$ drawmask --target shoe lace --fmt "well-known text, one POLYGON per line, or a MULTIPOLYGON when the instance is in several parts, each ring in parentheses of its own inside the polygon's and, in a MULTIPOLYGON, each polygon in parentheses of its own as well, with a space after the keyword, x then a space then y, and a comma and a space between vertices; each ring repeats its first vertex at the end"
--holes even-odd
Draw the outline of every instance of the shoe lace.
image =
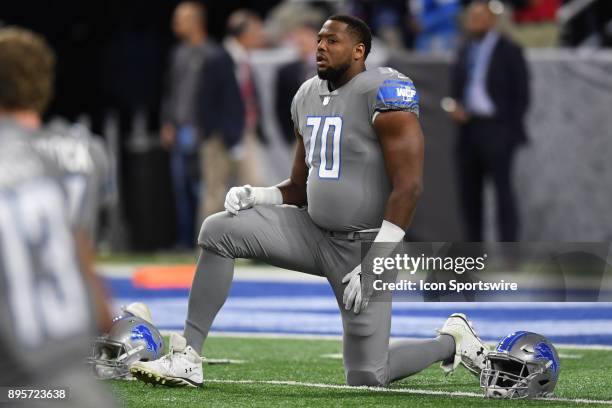
POLYGON ((168 353, 162 357, 162 363, 167 369, 171 370, 174 361, 173 357, 174 357, 176 353, 177 355, 181 353, 175 351, 171 346, 168 353))

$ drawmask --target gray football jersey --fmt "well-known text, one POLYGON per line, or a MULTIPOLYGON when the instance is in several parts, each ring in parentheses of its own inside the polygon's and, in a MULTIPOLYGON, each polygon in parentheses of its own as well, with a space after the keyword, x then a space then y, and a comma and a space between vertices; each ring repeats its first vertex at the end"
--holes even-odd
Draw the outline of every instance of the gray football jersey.
POLYGON ((92 312, 89 294, 82 275, 75 247, 68 211, 68 199, 61 180, 61 172, 56 165, 38 152, 32 144, 37 132, 29 131, 12 122, 1 120, 0 125, 0 344, 4 354, 0 361, 0 384, 12 384, 42 373, 77 362, 87 349, 87 340, 92 331, 92 312))
POLYGON ((53 121, 45 130, 42 136, 35 140, 35 144, 40 151, 56 163, 64 173, 63 182, 69 195, 71 219, 75 225, 81 228, 89 235, 91 240, 95 242, 99 212, 103 206, 112 201, 116 192, 114 178, 112 174, 109 153, 105 146, 99 138, 93 136, 85 127, 78 125, 73 125, 60 121, 53 121))
POLYGON ((398 110, 419 114, 419 98, 413 83, 408 77, 393 69, 382 67, 360 73, 339 89, 330 92, 327 81, 314 76, 304 83, 294 97, 291 108, 292 121, 303 139, 306 155, 305 159, 309 170, 307 185, 308 211, 314 222, 324 229, 335 231, 353 231, 380 227, 391 188, 378 138, 373 127, 375 116, 381 112, 398 110))

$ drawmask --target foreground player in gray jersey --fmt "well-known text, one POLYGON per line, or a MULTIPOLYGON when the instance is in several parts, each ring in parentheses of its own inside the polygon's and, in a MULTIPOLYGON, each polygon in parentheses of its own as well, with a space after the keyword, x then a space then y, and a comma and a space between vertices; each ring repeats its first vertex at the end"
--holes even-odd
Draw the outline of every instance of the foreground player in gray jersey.
POLYGON ((174 335, 171 339, 171 354, 157 361, 136 363, 132 369, 134 375, 144 381, 169 385, 199 386, 204 379, 199 355, 214 318, 226 299, 231 285, 235 258, 255 258, 276 266, 326 277, 332 287, 341 311, 344 332, 343 351, 346 380, 349 385, 379 386, 412 375, 439 361, 448 373, 462 363, 476 375, 483 368, 485 349, 463 314, 451 316, 433 340, 390 342, 391 302, 367 302, 372 289, 362 282, 360 259, 361 242, 368 241, 397 243, 402 240, 412 218, 421 189, 424 142, 418 119, 418 97, 411 79, 388 67, 365 71, 365 60, 371 48, 371 33, 363 21, 349 16, 331 16, 320 29, 317 56, 318 76, 305 82, 294 97, 291 113, 298 141, 291 177, 277 186, 265 188, 245 186, 232 188, 226 197, 225 212, 208 217, 203 224, 198 242, 202 250, 192 288, 184 337, 174 335))
MULTIPOLYGON (((92 285, 92 266, 86 262, 82 249, 73 233, 75 225, 69 214, 69 200, 61 180, 63 173, 56 165, 34 147, 34 140, 43 137, 40 130, 41 114, 50 98, 52 91, 54 58, 52 52, 40 37, 24 29, 6 28, 0 30, 0 146, 0 345, 3 355, 0 359, 0 387, 21 387, 42 390, 51 387, 66 387, 67 398, 55 404, 64 407, 113 407, 112 399, 84 370, 83 359, 88 355, 90 340, 103 322, 96 317, 108 316, 92 285)), ((16 405, 25 406, 54 405, 47 399, 30 404, 30 400, 22 400, 16 405)), ((52 398, 60 398, 62 393, 54 393, 52 398)))

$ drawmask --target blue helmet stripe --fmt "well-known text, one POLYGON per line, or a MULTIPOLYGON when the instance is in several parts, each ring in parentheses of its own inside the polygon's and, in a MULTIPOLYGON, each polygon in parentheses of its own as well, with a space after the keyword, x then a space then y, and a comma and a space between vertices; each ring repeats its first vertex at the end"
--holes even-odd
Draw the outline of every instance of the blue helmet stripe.
POLYGON ((518 331, 509 335, 500 342, 497 347, 496 350, 500 352, 506 352, 510 351, 515 343, 530 332, 524 331, 518 331))

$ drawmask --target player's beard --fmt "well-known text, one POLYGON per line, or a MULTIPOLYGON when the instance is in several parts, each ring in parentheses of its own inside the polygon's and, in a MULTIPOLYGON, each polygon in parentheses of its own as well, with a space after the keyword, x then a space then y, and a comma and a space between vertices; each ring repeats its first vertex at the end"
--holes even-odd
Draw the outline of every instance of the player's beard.
POLYGON ((326 69, 322 70, 317 69, 318 78, 332 82, 336 81, 341 78, 350 67, 350 62, 347 62, 343 64, 336 68, 328 67, 326 69))

